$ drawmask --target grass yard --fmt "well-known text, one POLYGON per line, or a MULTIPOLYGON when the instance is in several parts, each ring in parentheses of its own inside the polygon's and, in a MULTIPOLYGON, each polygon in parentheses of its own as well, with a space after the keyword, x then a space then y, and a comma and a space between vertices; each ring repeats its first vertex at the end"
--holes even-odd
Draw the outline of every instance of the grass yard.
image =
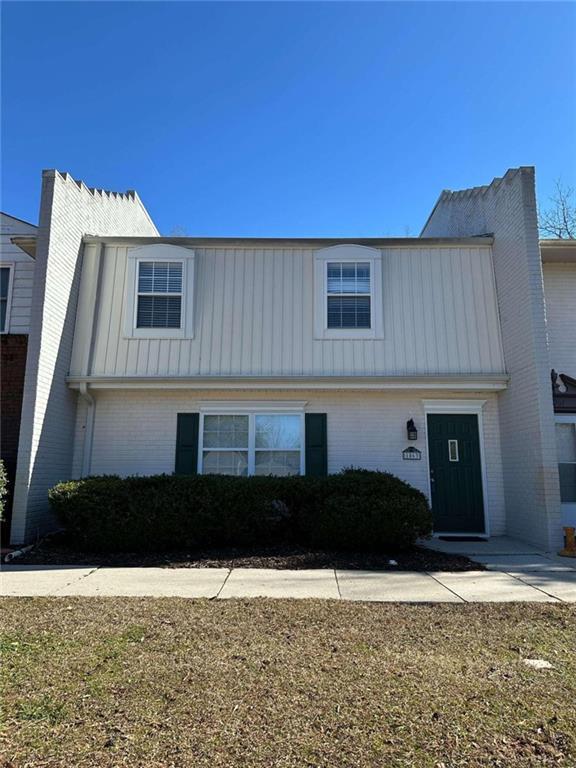
POLYGON ((196 601, 177 599, 71 598, 5 598, 0 604, 2 635, 2 724, 0 750, 2 768, 44 767, 97 768, 132 766, 194 768, 282 768, 324 766, 332 768, 459 767, 576 766, 576 606, 519 604, 497 605, 408 605, 266 600, 196 601), (526 667, 522 658, 544 658, 554 665, 550 671, 526 667))

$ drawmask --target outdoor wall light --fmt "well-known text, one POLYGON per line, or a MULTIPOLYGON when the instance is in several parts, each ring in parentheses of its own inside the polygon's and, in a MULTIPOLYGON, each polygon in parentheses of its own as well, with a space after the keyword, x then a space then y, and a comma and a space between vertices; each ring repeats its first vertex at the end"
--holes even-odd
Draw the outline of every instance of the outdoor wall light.
POLYGON ((417 440, 418 434, 413 419, 409 419, 407 422, 407 436, 408 440, 412 441, 417 440))

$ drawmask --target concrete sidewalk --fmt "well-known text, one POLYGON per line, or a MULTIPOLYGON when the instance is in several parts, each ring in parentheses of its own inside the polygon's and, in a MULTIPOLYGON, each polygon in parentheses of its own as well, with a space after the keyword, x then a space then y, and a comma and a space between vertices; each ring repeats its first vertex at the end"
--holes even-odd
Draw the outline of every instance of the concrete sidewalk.
POLYGON ((399 602, 508 602, 519 601, 542 602, 576 602, 576 569, 553 562, 554 567, 536 568, 530 562, 526 568, 516 561, 510 571, 499 568, 487 571, 448 572, 358 571, 326 569, 305 570, 178 568, 122 568, 71 566, 4 565, 0 574, 0 594, 4 596, 116 596, 209 598, 214 599, 261 597, 286 598, 319 598, 345 600, 399 602))

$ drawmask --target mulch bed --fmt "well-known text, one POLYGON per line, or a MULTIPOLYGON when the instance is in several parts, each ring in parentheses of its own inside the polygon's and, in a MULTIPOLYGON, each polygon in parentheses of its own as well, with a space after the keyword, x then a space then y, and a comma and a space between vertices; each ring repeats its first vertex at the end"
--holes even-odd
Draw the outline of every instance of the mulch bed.
POLYGON ((376 553, 346 552, 319 550, 291 545, 247 548, 224 548, 193 552, 181 551, 154 553, 94 553, 75 550, 59 536, 46 538, 24 556, 15 560, 14 564, 71 565, 121 566, 126 567, 135 566, 186 568, 258 568, 293 569, 332 568, 356 570, 428 571, 452 571, 485 570, 483 566, 463 556, 441 553, 418 546, 404 552, 376 553))

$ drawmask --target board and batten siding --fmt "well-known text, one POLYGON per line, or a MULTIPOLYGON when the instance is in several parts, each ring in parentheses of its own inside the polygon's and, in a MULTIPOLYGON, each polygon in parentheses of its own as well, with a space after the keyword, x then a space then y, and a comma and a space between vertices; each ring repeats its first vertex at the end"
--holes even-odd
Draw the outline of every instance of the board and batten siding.
POLYGON ((543 268, 544 287, 546 306, 546 319, 551 367, 560 373, 564 373, 576 379, 576 263, 544 263, 543 268))
POLYGON ((122 322, 126 296, 127 246, 86 244, 83 280, 94 280, 94 260, 101 253, 99 288, 92 328, 91 307, 79 305, 71 374, 99 376, 302 376, 480 374, 504 373, 504 367, 490 247, 388 247, 382 249, 382 288, 384 339, 314 339, 314 248, 195 247, 194 339, 126 339, 122 322), (92 350, 87 361, 86 350, 92 350))

